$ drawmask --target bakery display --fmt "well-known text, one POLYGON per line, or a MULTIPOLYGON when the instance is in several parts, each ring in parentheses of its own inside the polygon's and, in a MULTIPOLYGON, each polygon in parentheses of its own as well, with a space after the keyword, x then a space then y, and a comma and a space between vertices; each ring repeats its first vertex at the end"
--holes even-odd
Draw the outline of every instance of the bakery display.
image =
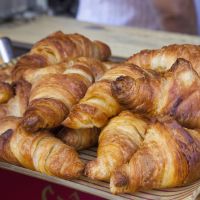
MULTIPOLYGON (((65 179, 76 179, 81 184, 82 177, 91 183, 101 181, 109 182, 112 194, 131 193, 142 190, 170 188, 193 183, 200 178, 200 106, 198 102, 200 98, 199 84, 200 62, 199 58, 200 46, 196 45, 170 45, 157 50, 145 50, 138 53, 123 62, 114 62, 110 60, 111 51, 108 45, 99 41, 92 41, 81 34, 65 34, 59 31, 37 42, 28 53, 19 59, 15 66, 0 69, 0 160, 53 176, 65 179), (82 159, 83 152, 89 152, 85 160, 82 159), (92 155, 95 159, 91 160, 92 155)), ((100 186, 105 182, 99 182, 100 186)))

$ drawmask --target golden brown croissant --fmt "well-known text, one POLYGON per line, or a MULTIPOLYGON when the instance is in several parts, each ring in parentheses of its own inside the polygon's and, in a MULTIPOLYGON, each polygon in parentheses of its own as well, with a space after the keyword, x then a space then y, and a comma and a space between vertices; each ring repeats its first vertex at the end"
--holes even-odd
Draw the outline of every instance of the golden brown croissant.
POLYGON ((19 125, 20 121, 20 118, 12 117, 2 118, 0 125, 0 158, 10 163, 21 165, 27 168, 51 175, 56 176, 67 179, 76 178, 80 176, 84 168, 83 162, 79 159, 76 151, 71 147, 63 143, 58 139, 54 137, 47 131, 41 131, 36 134, 28 133, 23 130, 19 125))
POLYGON ((83 58, 83 61, 77 61, 74 65, 67 67, 63 74, 46 74, 33 84, 30 97, 29 105, 22 122, 23 127, 27 130, 33 132, 38 130, 41 128, 52 128, 58 126, 66 118, 69 111, 74 104, 78 103, 80 99, 84 96, 86 91, 88 87, 108 69, 112 65, 102 63, 97 60, 92 59, 88 58, 83 58))
POLYGON ((65 61, 69 58, 73 58, 83 56, 89 57, 93 57, 102 60, 106 60, 111 54, 110 48, 105 44, 99 41, 91 41, 83 35, 77 34, 65 34, 60 31, 58 31, 43 39, 38 42, 34 45, 29 53, 21 58, 17 63, 12 73, 12 77, 13 81, 19 80, 23 75, 23 74, 27 69, 32 68, 46 67, 47 66, 60 63, 65 61))
POLYGON ((8 83, 4 82, 0 82, 0 104, 2 104, 8 102, 8 101, 13 95, 13 90, 12 86, 8 83))
POLYGON ((31 84, 24 80, 19 80, 13 85, 14 89, 15 96, 10 99, 6 104, 1 104, 0 107, 0 118, 7 116, 9 116, 22 117, 26 109, 27 109, 29 98, 31 88, 31 84))
POLYGON ((141 116, 133 114, 128 111, 123 111, 117 116, 111 119, 107 126, 104 128, 100 134, 97 155, 97 159, 90 162, 86 165, 85 174, 91 178, 94 179, 109 181, 110 177, 114 170, 123 164, 127 163, 139 147, 141 144, 145 135, 148 125, 147 119, 141 116))
POLYGON ((138 190, 157 188, 166 188, 180 186, 190 183, 200 178, 200 130, 193 130, 185 129, 179 125, 176 121, 169 119, 162 122, 157 122, 149 127, 146 134, 145 139, 140 149, 134 154, 129 163, 122 166, 114 172, 112 176, 110 185, 112 193, 119 193, 134 192, 138 190))
POLYGON ((135 80, 130 77, 120 77, 112 83, 112 92, 113 94, 121 105, 136 112, 147 113, 154 116, 159 115, 169 115, 173 116, 182 124, 187 127, 195 128, 200 128, 200 107, 199 103, 200 99, 200 79, 197 73, 193 69, 190 63, 183 59, 177 59, 176 63, 172 66, 170 70, 159 76, 155 78, 147 77, 135 80))
POLYGON ((77 150, 81 150, 89 148, 94 146, 97 144, 99 135, 99 131, 97 128, 85 129, 70 129, 65 127, 59 131, 57 135, 57 137, 61 139, 64 143, 75 148, 77 150))
POLYGON ((146 71, 141 68, 131 64, 120 64, 120 65, 109 70, 108 70, 100 80, 89 87, 83 99, 77 104, 73 107, 68 117, 63 123, 65 126, 76 129, 85 128, 99 127, 103 127, 108 122, 109 118, 117 115, 121 110, 120 106, 116 100, 112 95, 111 90, 111 82, 121 75, 128 75, 135 79, 146 76, 147 75, 152 76, 156 75, 152 72, 146 71))
POLYGON ((171 67, 175 61, 179 58, 183 58, 191 62, 191 63, 193 67, 197 72, 200 76, 200 47, 199 45, 185 44, 177 45, 179 44, 173 44, 171 45, 162 47, 161 49, 151 50, 143 50, 140 52, 135 54, 129 58, 127 62, 130 63, 137 65, 144 68, 156 70, 161 71, 165 71, 171 68, 171 67))

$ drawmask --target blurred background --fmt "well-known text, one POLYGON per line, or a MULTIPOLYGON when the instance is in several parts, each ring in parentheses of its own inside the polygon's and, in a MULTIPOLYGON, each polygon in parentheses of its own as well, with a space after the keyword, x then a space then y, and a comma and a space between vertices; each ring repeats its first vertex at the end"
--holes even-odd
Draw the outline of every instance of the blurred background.
POLYGON ((98 24, 104 24, 118 26, 126 26, 139 27, 157 30, 162 30, 167 31, 184 33, 197 35, 200 34, 200 0, 128 0, 55 0, 0 0, 0 23, 11 22, 18 20, 27 21, 31 20, 40 15, 63 16, 75 18, 78 20, 92 22, 98 24))

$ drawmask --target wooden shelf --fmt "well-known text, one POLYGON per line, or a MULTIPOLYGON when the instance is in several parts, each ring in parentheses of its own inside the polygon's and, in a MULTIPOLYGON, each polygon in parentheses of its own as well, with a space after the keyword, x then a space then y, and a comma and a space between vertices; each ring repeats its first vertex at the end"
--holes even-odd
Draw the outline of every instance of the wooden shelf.
MULTIPOLYGON (((110 184, 102 181, 95 181, 83 176, 78 179, 74 180, 63 180, 63 179, 47 175, 21 167, 15 166, 8 163, 0 162, 0 168, 4 169, 23 174, 29 176, 44 180, 61 185, 81 191, 87 193, 108 199, 123 200, 127 199, 142 200, 146 199, 153 200, 158 199, 167 200, 174 199, 178 200, 187 199, 195 200, 195 199, 200 193, 200 180, 188 186, 170 189, 154 190, 149 191, 139 192, 132 194, 114 195, 110 193, 109 185, 110 184)), ((96 158, 96 148, 90 148, 92 149, 80 151, 80 157, 85 163, 96 158)))

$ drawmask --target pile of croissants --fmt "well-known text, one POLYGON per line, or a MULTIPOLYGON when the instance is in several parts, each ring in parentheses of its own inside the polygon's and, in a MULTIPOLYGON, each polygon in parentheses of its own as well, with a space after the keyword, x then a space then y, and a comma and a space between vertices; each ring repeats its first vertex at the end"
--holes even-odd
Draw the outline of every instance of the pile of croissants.
POLYGON ((85 175, 92 179, 110 182, 111 192, 115 194, 139 191, 137 190, 167 188, 185 185, 200 179, 200 45, 171 45, 155 50, 144 50, 121 62, 110 62, 111 50, 107 45, 99 41, 92 41, 81 34, 64 34, 60 30, 37 42, 28 53, 20 58, 15 66, 0 68, 0 160, 51 175, 67 179, 73 179, 85 175), (86 149, 98 144, 96 160, 85 163, 79 158, 78 150, 86 149))

